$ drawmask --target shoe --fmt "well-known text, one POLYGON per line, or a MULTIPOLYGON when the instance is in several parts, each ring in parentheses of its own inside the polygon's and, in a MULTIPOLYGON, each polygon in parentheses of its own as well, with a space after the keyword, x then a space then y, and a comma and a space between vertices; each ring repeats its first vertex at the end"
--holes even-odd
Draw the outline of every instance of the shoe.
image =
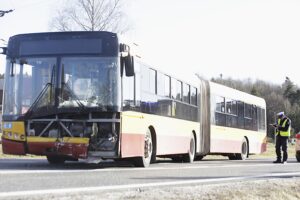
POLYGON ((282 164, 287 164, 287 161, 283 161, 282 164))
POLYGON ((275 160, 277 161, 273 161, 273 163, 282 163, 281 160, 275 160))

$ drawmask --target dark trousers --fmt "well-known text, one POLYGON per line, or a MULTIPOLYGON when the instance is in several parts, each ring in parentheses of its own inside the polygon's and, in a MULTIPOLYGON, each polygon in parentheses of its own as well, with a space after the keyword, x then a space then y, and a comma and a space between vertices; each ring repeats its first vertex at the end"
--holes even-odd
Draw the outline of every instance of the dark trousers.
POLYGON ((277 135, 276 140, 276 148, 277 160, 280 160, 281 161, 281 148, 283 152, 283 159, 282 161, 287 161, 288 157, 287 149, 288 145, 288 137, 284 137, 279 135, 277 135))

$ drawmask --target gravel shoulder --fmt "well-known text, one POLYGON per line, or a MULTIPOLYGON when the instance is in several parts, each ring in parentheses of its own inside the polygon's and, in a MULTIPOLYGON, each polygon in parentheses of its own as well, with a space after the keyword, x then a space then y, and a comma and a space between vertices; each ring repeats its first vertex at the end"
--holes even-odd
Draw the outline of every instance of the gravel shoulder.
POLYGON ((291 178, 287 179, 280 179, 260 180, 218 184, 185 186, 183 187, 177 186, 173 187, 151 188, 142 188, 131 190, 97 192, 92 194, 81 194, 57 195, 37 196, 28 198, 24 197, 12 198, 13 199, 23 199, 44 200, 48 199, 61 200, 79 200, 83 199, 88 200, 100 200, 98 199, 112 200, 116 199, 121 200, 137 200, 141 199, 154 200, 166 199, 171 200, 192 200, 196 199, 207 200, 220 200, 218 199, 227 200, 266 200, 264 199, 273 200, 293 200, 300 199, 300 194, 299 190, 300 186, 300 178, 291 178))

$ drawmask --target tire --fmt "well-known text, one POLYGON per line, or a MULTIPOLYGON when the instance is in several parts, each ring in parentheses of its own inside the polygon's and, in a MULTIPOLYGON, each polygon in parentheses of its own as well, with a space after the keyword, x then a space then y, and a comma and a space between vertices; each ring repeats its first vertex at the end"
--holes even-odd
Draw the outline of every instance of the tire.
POLYGON ((296 158, 299 163, 300 161, 300 151, 296 152, 296 158))
POLYGON ((48 159, 49 164, 65 164, 63 163, 67 160, 63 157, 59 156, 47 156, 47 161, 48 159))
POLYGON ((175 157, 171 157, 172 161, 178 163, 182 163, 183 161, 183 156, 173 156, 175 157))
POLYGON ((232 154, 228 155, 229 160, 237 160, 237 158, 235 154, 232 154))
POLYGON ((194 161, 200 161, 206 156, 201 155, 199 156, 195 156, 194 161))
POLYGON ((236 160, 245 160, 247 158, 248 154, 248 144, 246 139, 244 138, 242 142, 241 151, 240 153, 235 154, 236 156, 236 160))
POLYGON ((141 157, 134 158, 134 165, 137 167, 149 167, 152 158, 153 150, 153 143, 150 129, 148 129, 145 136, 144 145, 144 155, 141 157))
POLYGON ((196 147, 194 135, 193 134, 190 140, 190 145, 188 153, 183 156, 183 161, 188 163, 192 163, 194 160, 195 159, 196 147))

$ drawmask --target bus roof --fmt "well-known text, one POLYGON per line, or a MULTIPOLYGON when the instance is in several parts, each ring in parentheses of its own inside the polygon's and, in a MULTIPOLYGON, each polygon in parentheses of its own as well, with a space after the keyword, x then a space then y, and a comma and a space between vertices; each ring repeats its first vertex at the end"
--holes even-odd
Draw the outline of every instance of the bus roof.
POLYGON ((262 108, 266 108, 266 103, 264 99, 247 93, 219 84, 213 82, 209 82, 211 91, 211 94, 213 94, 228 98, 235 100, 243 101, 244 102, 250 104, 256 105, 262 108))
POLYGON ((8 44, 7 57, 17 58, 23 56, 39 56, 72 54, 76 54, 80 55, 85 54, 95 54, 105 56, 118 56, 119 48, 117 34, 109 32, 101 31, 88 32, 80 31, 76 31, 74 32, 51 32, 35 33, 21 34, 10 37, 8 44))

